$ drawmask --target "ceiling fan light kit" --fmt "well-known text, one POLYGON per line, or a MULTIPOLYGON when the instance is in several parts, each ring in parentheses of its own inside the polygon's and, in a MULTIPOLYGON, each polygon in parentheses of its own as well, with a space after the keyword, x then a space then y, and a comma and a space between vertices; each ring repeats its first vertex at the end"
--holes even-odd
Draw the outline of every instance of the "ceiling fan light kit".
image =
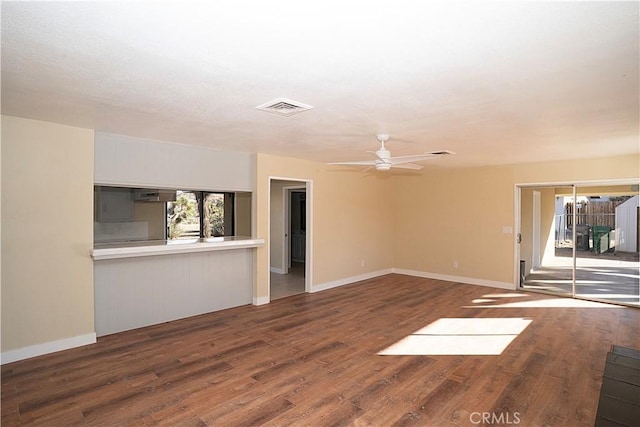
POLYGON ((442 150, 419 155, 392 157, 390 152, 384 145, 390 138, 388 134, 377 134, 376 137, 380 144, 380 148, 376 151, 369 151, 367 152, 373 154, 378 158, 371 160, 344 162, 339 162, 327 163, 330 165, 367 166, 365 171, 373 167, 378 171, 387 171, 393 168, 397 168, 419 170, 424 167, 413 162, 417 162, 437 158, 446 155, 455 154, 451 151, 447 150, 442 150))

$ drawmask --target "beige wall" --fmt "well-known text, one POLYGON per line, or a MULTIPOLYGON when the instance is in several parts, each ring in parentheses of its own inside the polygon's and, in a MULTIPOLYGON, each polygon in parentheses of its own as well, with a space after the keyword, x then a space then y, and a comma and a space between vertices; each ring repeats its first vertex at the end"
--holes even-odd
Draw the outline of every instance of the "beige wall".
POLYGON ((502 234, 502 226, 513 226, 513 170, 505 167, 438 171, 428 170, 414 177, 400 176, 394 178, 394 209, 396 213, 394 220, 394 267, 422 272, 503 282, 512 282, 512 265, 513 234, 502 234), (509 268, 500 268, 505 262, 509 268))
POLYGON ((94 329, 93 281, 93 262, 89 255, 93 242, 93 131, 32 120, 2 116, 2 269, 2 352, 93 333, 94 329))
POLYGON ((252 219, 251 220, 252 195, 248 192, 237 192, 235 195, 235 201, 236 207, 235 211, 236 219, 236 227, 235 234, 239 236, 252 237, 251 223, 252 219))
MULTIPOLYGON (((514 215, 514 189, 516 184, 549 183, 620 179, 638 179, 640 158, 636 155, 617 157, 467 169, 441 170, 429 170, 415 177, 399 176, 394 178, 394 267, 421 272, 504 283, 514 283, 514 234, 503 234, 503 226, 515 226, 514 215), (458 262, 458 268, 453 267, 454 260, 458 262)), ((546 242, 546 233, 540 244, 546 242)))
POLYGON ((520 230, 522 237, 520 248, 520 259, 525 261, 527 274, 533 267, 533 201, 533 195, 534 191, 540 193, 540 228, 538 237, 540 242, 539 253, 539 258, 541 265, 544 264, 544 260, 554 256, 555 240, 555 197, 557 189, 553 187, 524 187, 521 192, 521 205, 520 216, 521 214, 520 230))
POLYGON ((3 126, 0 120, 0 354, 2 351, 3 346, 1 341, 2 331, 3 325, 1 312, 2 308, 2 295, 3 283, 2 279, 3 275, 2 266, 2 246, 1 242, 3 241, 2 230, 3 226, 2 215, 2 188, 2 178, 3 174, 2 167, 2 157, 3 145, 2 141, 3 139, 1 133, 3 126))
MULTIPOLYGON (((259 154, 257 158, 257 193, 256 198, 257 214, 257 236, 266 239, 269 234, 268 211, 269 177, 299 180, 313 180, 312 193, 307 192, 307 197, 312 197, 312 212, 307 214, 307 221, 312 217, 313 225, 307 224, 307 236, 311 231, 313 244, 312 252, 313 270, 312 287, 334 281, 392 268, 392 239, 393 217, 390 176, 385 175, 363 174, 358 171, 341 171, 319 163, 259 154), (365 263, 363 268, 360 261, 365 263)), ((268 295, 267 287, 269 270, 268 256, 269 240, 264 246, 257 251, 257 297, 262 298, 268 295)))
POLYGON ((623 156, 604 158, 582 159, 515 165, 511 167, 515 183, 541 183, 545 182, 558 183, 571 183, 577 181, 584 182, 617 179, 638 179, 640 172, 640 156, 636 155, 623 156))
POLYGON ((540 189, 541 199, 541 209, 540 220, 541 224, 540 229, 540 257, 542 265, 544 265, 555 256, 555 190, 552 188, 545 188, 540 189))

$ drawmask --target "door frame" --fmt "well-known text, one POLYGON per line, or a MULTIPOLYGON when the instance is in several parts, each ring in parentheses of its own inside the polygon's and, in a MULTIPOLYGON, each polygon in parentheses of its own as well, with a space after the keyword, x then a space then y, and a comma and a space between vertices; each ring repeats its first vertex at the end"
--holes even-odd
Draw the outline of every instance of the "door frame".
MULTIPOLYGON (((267 203, 268 229, 266 242, 267 250, 266 270, 270 272, 271 260, 270 248, 271 242, 271 221, 273 220, 271 216, 271 190, 273 181, 287 181, 301 184, 296 186, 304 188, 306 193, 305 201, 306 217, 305 252, 305 293, 312 293, 313 273, 313 193, 313 180, 309 179, 292 177, 272 176, 268 176, 268 182, 267 203)), ((270 274, 267 277, 268 300, 270 301, 270 295, 271 287, 270 274)))
POLYGON ((540 191, 533 190, 533 211, 532 216, 533 220, 532 229, 532 269, 538 269, 541 265, 541 256, 540 252, 541 248, 540 246, 541 242, 540 236, 541 232, 541 195, 540 191))

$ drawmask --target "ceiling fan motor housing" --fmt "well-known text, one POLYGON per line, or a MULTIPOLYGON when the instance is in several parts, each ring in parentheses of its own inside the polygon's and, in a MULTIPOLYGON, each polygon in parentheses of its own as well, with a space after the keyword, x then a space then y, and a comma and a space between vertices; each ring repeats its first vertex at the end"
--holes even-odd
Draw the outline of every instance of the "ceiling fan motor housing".
POLYGON ((385 160, 385 159, 389 159, 391 156, 391 155, 390 151, 383 147, 375 152, 378 158, 385 160))

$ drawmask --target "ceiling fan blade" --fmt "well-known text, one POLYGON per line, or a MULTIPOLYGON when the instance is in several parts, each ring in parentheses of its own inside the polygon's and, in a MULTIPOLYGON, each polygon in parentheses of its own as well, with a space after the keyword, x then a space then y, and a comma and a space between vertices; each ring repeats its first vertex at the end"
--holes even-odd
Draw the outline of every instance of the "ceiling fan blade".
POLYGON ((393 165, 411 162, 416 162, 420 161, 433 159, 441 157, 445 155, 454 154, 453 152, 445 150, 441 151, 426 153, 421 155, 405 156, 392 157, 390 160, 393 165))
POLYGON ((403 163, 399 164, 394 164, 390 167, 395 168, 400 168, 407 169, 418 170, 423 169, 423 166, 412 163, 403 163))
POLYGON ((326 163, 329 165, 358 165, 375 166, 376 164, 376 160, 369 160, 365 161, 361 161, 343 162, 338 162, 326 163))
POLYGON ((433 159, 437 158, 439 156, 427 155, 416 155, 412 156, 394 157, 389 159, 392 165, 396 165, 421 161, 433 159))

